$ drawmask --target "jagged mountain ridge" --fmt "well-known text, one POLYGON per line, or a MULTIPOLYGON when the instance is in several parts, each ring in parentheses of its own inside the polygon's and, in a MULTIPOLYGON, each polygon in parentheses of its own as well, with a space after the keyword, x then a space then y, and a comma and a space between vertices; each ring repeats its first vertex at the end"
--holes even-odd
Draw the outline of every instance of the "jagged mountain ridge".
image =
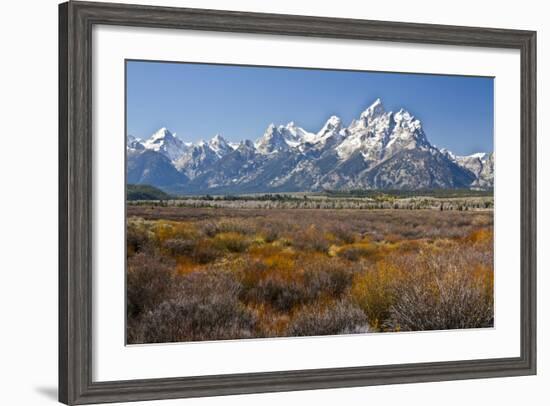
POLYGON ((238 144, 228 143, 219 133, 208 142, 185 143, 165 128, 160 129, 147 140, 141 141, 128 134, 127 145, 127 178, 129 183, 149 183, 175 194, 281 192, 368 189, 399 189, 408 190, 454 188, 490 189, 494 185, 494 153, 480 153, 467 156, 458 156, 447 150, 437 148, 429 142, 419 120, 403 108, 396 112, 386 111, 381 100, 377 99, 346 128, 339 117, 332 115, 317 133, 307 131, 292 122, 285 125, 270 124, 263 135, 254 142, 245 140, 238 144))

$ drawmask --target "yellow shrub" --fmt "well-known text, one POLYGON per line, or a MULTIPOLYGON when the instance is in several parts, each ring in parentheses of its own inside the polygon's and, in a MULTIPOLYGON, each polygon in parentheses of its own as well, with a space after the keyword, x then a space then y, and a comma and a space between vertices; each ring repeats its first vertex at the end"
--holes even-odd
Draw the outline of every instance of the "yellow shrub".
POLYGON ((250 241, 244 236, 236 232, 225 232, 216 235, 213 240, 214 242, 219 248, 227 250, 231 252, 244 252, 250 245, 250 241))
POLYGON ((282 252, 272 255, 264 259, 264 263, 270 268, 279 272, 283 273, 288 272, 294 270, 295 262, 292 254, 286 253, 282 252))
POLYGON ((427 245, 425 241, 419 240, 402 240, 398 245, 400 251, 403 252, 417 252, 421 250, 422 249, 427 248, 427 245))
POLYGON ((494 293, 494 270, 490 267, 481 265, 477 265, 474 269, 473 274, 474 279, 475 279, 477 284, 483 287, 485 295, 488 300, 493 301, 494 293))
POLYGON ((290 239, 286 238, 281 238, 273 242, 273 246, 284 247, 288 247, 292 245, 292 241, 290 239))
POLYGON ((248 252, 251 256, 258 258, 265 258, 275 254, 280 253, 283 249, 282 247, 277 245, 271 244, 261 245, 251 246, 248 252))
POLYGON ((329 242, 331 244, 335 244, 339 243, 340 240, 339 239, 334 233, 330 232, 325 232, 324 235, 325 240, 329 242))
POLYGON ((266 241, 264 237, 260 235, 257 235, 250 241, 252 245, 261 246, 266 244, 266 241))
POLYGON ((481 229, 474 231, 467 236, 466 239, 467 241, 476 244, 474 243, 479 243, 492 242, 493 240, 493 231, 489 229, 481 229))
POLYGON ((332 245, 329 247, 328 254, 331 258, 332 257, 336 256, 341 248, 336 245, 332 245))
POLYGON ((370 326, 375 329, 380 329, 382 324, 389 316, 390 307, 394 300, 394 296, 392 292, 392 284, 399 283, 402 273, 397 267, 384 261, 380 261, 376 265, 355 277, 353 283, 351 293, 354 300, 357 304, 365 313, 369 321, 370 326))
POLYGON ((184 239, 193 239, 197 238, 198 233, 193 225, 184 222, 180 222, 163 220, 155 221, 152 232, 153 231, 158 241, 161 243, 169 239, 173 239, 177 238, 184 239))

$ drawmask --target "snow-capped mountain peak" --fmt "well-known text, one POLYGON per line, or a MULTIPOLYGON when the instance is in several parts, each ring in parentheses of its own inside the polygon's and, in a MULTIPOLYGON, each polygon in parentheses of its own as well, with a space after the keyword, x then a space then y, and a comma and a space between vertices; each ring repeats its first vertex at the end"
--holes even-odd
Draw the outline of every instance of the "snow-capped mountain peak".
POLYGON ((392 124, 392 112, 386 112, 381 100, 378 98, 365 110, 360 115, 359 119, 353 120, 348 128, 351 134, 365 135, 369 137, 377 137, 386 136, 392 124))
POLYGON ((319 148, 320 147, 322 148, 328 143, 332 145, 339 143, 343 139, 347 133, 347 131, 344 127, 341 119, 337 116, 333 115, 327 120, 319 132, 315 135, 315 139, 311 141, 319 148))
POLYGON ((422 128, 421 122, 405 109, 401 109, 395 113, 386 111, 380 99, 376 99, 361 115, 359 120, 354 120, 348 129, 350 134, 336 149, 340 159, 347 159, 356 152, 360 152, 365 160, 374 164, 391 157, 400 151, 416 149, 427 151, 432 148, 427 139, 422 128))
POLYGON ((169 130, 165 127, 163 127, 158 130, 151 136, 149 140, 154 141, 167 138, 175 137, 175 134, 174 134, 169 130))
POLYGON ((143 151, 144 147, 141 140, 129 134, 127 137, 127 141, 126 146, 127 150, 139 151, 143 151))
POLYGON ((145 148, 162 154, 172 161, 178 159, 185 152, 188 147, 178 138, 165 127, 163 127, 158 130, 148 139, 142 144, 145 148))
POLYGON ((232 151, 233 149, 225 139, 219 134, 217 134, 208 142, 208 146, 215 152, 217 156, 221 157, 232 151))
POLYGON ((322 128, 317 134, 325 134, 330 131, 332 132, 336 131, 337 132, 341 130, 342 128, 342 121, 339 116, 332 115, 326 122, 322 128))
MULTIPOLYGON (((192 179, 201 173, 203 168, 216 162, 220 157, 224 155, 223 150, 225 140, 220 136, 217 138, 215 137, 208 142, 200 140, 187 149, 186 151, 175 160, 174 164, 177 169, 181 171, 188 177, 192 179)), ((229 146, 225 146, 231 150, 229 146)))
POLYGON ((384 107, 380 98, 377 98, 368 108, 361 113, 360 117, 363 121, 364 119, 367 125, 371 120, 385 113, 385 111, 384 107))
POLYGON ((394 114, 394 120, 396 124, 402 127, 406 127, 412 130, 417 130, 422 127, 421 122, 417 119, 408 111, 402 108, 394 114))
POLYGON ((161 128, 144 142, 129 135, 127 141, 129 167, 133 172, 127 179, 156 179, 159 186, 173 185, 174 189, 192 193, 209 193, 213 191, 222 193, 280 191, 310 191, 348 189, 410 189, 472 187, 485 189, 493 186, 494 153, 478 153, 466 156, 458 156, 447 150, 434 147, 428 140, 420 120, 407 110, 386 111, 380 99, 376 100, 346 127, 338 116, 330 116, 318 132, 310 132, 300 127, 293 120, 283 125, 271 123, 257 141, 244 140, 239 143, 230 143, 218 134, 206 142, 184 143, 166 128, 161 128), (161 184, 161 171, 170 179, 161 184))
POLYGON ((305 143, 314 141, 315 134, 307 131, 300 127, 296 125, 295 121, 291 121, 285 126, 279 128, 287 144, 291 147, 297 147, 305 143))
POLYGON ((391 138, 397 138, 403 141, 418 142, 418 144, 413 146, 425 146, 423 147, 431 146, 428 141, 423 131, 421 122, 410 113, 404 109, 400 109, 397 113, 394 114, 393 118, 395 125, 391 138))
POLYGON ((269 154, 276 153, 280 151, 287 150, 289 147, 282 133, 284 129, 282 126, 276 127, 275 124, 271 123, 266 130, 264 134, 255 144, 256 149, 263 154, 269 154))

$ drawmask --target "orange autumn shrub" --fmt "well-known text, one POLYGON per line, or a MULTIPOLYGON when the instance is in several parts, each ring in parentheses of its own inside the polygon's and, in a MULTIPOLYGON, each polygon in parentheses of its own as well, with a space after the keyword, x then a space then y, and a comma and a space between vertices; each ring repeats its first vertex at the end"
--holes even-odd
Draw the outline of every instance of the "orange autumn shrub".
POLYGON ((476 230, 472 232, 466 237, 466 241, 470 242, 471 243, 488 243, 486 242, 492 243, 494 237, 493 236, 493 231, 485 228, 483 229, 476 230))
POLYGON ((283 251, 284 247, 280 245, 270 244, 266 244, 262 245, 254 245, 249 248, 248 253, 252 256, 256 258, 266 258, 277 254, 283 251))
POLYGON ((194 239, 198 237, 198 233, 195 227, 191 224, 183 222, 163 220, 159 220, 155 222, 152 228, 152 232, 153 232, 156 238, 161 244, 169 239, 194 239))
POLYGON ((265 258, 263 262, 272 270, 287 278, 291 278, 295 265, 294 254, 287 252, 282 251, 278 253, 271 255, 265 258))
POLYGON ((381 329, 383 324, 390 316, 390 310, 395 300, 394 285, 400 283, 403 278, 403 270, 388 261, 381 261, 369 267, 355 277, 352 285, 351 294, 354 301, 365 313, 371 327, 376 330, 381 329))
POLYGON ((256 319, 256 328, 260 336, 265 337, 276 337, 285 336, 287 333, 290 321, 290 314, 286 313, 282 313, 275 310, 267 303, 249 303, 247 306, 256 319))
POLYGON ((183 275, 199 270, 201 270, 203 267, 195 262, 189 257, 179 257, 176 262, 176 265, 175 270, 178 275, 183 275))

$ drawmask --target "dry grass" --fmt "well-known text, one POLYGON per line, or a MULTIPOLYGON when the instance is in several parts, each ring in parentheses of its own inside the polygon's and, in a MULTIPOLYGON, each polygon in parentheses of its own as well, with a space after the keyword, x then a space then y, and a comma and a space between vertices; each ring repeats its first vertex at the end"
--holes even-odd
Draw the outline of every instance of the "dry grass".
POLYGON ((386 210, 219 209, 147 206, 128 206, 127 237, 128 343, 208 340, 307 335, 342 334, 364 332, 488 327, 493 325, 493 217, 490 211, 386 210))

